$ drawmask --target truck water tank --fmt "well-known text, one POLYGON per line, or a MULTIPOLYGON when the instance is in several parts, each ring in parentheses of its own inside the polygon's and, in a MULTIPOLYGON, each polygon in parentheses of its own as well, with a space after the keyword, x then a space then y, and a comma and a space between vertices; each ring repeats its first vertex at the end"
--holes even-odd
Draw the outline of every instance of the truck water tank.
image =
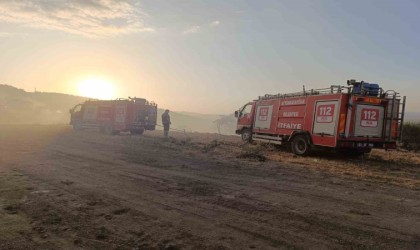
POLYGON ((371 83, 369 87, 369 96, 378 96, 380 91, 380 89, 379 84, 373 83, 371 83))
POLYGON ((359 94, 364 94, 370 91, 370 84, 365 82, 362 83, 358 85, 354 86, 353 90, 353 94, 359 94), (363 93, 362 93, 362 89, 363 89, 363 93))

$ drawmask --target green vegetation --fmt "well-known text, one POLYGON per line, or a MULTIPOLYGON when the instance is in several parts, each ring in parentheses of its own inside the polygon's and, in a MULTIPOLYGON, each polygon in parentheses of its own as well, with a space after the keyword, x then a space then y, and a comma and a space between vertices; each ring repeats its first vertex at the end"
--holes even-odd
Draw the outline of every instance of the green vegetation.
POLYGON ((409 123, 404 124, 403 129, 403 134, 402 143, 403 143, 402 147, 408 150, 419 151, 420 149, 420 123, 409 122, 409 123))

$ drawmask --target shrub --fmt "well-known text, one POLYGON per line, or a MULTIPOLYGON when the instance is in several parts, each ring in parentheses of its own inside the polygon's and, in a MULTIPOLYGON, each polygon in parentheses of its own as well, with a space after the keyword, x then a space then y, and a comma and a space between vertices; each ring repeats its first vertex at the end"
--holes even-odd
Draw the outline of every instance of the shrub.
POLYGON ((416 123, 410 122, 403 125, 402 147, 408 150, 419 151, 420 149, 420 123, 416 123))

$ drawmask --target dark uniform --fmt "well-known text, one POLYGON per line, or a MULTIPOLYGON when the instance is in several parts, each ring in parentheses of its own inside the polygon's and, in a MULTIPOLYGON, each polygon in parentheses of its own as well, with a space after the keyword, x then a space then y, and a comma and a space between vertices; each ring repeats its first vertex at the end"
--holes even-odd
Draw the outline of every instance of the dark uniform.
POLYGON ((165 111, 162 115, 162 122, 164 129, 164 137, 167 138, 168 138, 168 135, 170 127, 171 121, 170 122, 169 110, 165 110, 165 111))

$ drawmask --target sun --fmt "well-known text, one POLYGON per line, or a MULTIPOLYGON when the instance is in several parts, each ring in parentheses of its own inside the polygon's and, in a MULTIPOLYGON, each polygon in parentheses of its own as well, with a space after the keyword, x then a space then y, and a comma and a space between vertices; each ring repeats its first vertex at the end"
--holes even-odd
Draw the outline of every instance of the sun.
POLYGON ((103 78, 97 77, 93 77, 81 81, 79 82, 78 87, 79 94, 85 97, 89 97, 92 98, 105 100, 106 99, 111 99, 115 98, 115 89, 113 84, 108 80, 103 78))

